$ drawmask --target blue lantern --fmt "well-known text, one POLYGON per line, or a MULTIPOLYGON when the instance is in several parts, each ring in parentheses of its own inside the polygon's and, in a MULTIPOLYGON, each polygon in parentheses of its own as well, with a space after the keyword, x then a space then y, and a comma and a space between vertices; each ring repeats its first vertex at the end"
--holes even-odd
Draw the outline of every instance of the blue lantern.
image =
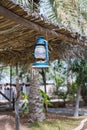
POLYGON ((34 48, 34 57, 35 63, 33 63, 32 67, 37 68, 48 68, 49 67, 48 64, 49 59, 48 52, 48 43, 43 37, 39 37, 35 43, 34 48))

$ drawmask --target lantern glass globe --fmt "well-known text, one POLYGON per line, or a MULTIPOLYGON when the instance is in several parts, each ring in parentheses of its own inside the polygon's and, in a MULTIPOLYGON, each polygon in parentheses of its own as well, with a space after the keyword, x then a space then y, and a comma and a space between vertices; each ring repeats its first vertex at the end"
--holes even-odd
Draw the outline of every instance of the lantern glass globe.
POLYGON ((35 52, 34 55, 35 53, 35 58, 38 59, 46 59, 46 51, 45 46, 41 45, 37 45, 35 48, 35 52))

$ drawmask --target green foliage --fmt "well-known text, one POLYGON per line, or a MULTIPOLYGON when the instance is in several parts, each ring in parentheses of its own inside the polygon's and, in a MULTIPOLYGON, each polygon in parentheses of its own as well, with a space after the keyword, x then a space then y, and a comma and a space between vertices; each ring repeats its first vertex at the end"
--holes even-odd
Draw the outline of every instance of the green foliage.
POLYGON ((79 0, 79 5, 80 11, 82 15, 84 18, 85 19, 87 20, 87 0, 82 1, 84 0, 79 0))
POLYGON ((73 85, 70 86, 69 93, 69 98, 70 98, 74 99, 75 97, 75 95, 78 89, 78 86, 81 85, 81 91, 82 97, 87 94, 86 91, 85 83, 87 83, 87 59, 76 59, 72 61, 71 64, 71 65, 69 69, 70 70, 72 71, 72 74, 73 72, 76 77, 75 82, 71 84, 73 85))
POLYGON ((39 13, 46 18, 50 20, 56 24, 60 24, 66 28, 67 28, 72 31, 77 32, 83 36, 83 35, 87 36, 86 25, 87 27, 87 0, 13 0, 13 1, 22 6, 24 6, 22 7, 29 9, 27 10, 33 12, 35 11, 39 13))
POLYGON ((61 99, 65 100, 67 97, 67 93, 61 92, 59 93, 58 94, 59 99, 61 99))
POLYGON ((86 37, 86 33, 87 33, 85 29, 86 25, 87 26, 86 22, 87 18, 87 0, 83 0, 85 1, 81 0, 76 1, 74 0, 54 0, 54 3, 53 3, 57 16, 58 22, 59 22, 70 30, 76 32, 77 32, 82 35, 85 35, 86 37))
POLYGON ((85 59, 75 59, 71 64, 71 68, 69 68, 73 71, 72 72, 76 74, 76 81, 78 85, 80 84, 84 84, 84 82, 87 82, 87 60, 85 59))
POLYGON ((28 99, 28 95, 26 93, 22 92, 22 98, 24 99, 28 99))
POLYGON ((77 91, 78 84, 75 82, 74 83, 73 82, 71 86, 72 88, 71 94, 72 93, 74 93, 74 95, 77 91))
POLYGON ((64 80, 63 82, 63 78, 59 77, 56 77, 57 90, 59 100, 60 99, 61 99, 65 100, 67 97, 67 92, 60 92, 58 89, 59 88, 62 86, 63 88, 62 84, 63 86, 64 80))
MULTIPOLYGON (((29 103, 28 102, 28 95, 23 92, 22 93, 22 97, 23 101, 22 106, 22 111, 25 112, 29 112, 28 107, 29 103)), ((50 101, 50 97, 42 90, 40 90, 40 92, 43 98, 43 105, 49 104, 47 105, 52 106, 52 103, 50 101)))
POLYGON ((53 22, 53 23, 57 23, 57 19, 55 11, 55 8, 53 6, 53 1, 51 0, 52 1, 48 0, 41 0, 40 3, 40 11, 41 15, 42 15, 46 18, 47 18, 53 22))
POLYGON ((55 79, 57 88, 58 88, 64 83, 63 78, 62 78, 58 76, 56 76, 55 79))
POLYGON ((68 97, 70 100, 74 100, 75 98, 75 96, 77 92, 78 86, 77 82, 73 82, 70 86, 69 84, 68 91, 68 97))
POLYGON ((29 112, 28 105, 29 105, 28 100, 28 95, 23 92, 22 91, 22 96, 23 102, 21 108, 22 106, 22 110, 25 114, 26 111, 28 113, 29 112))
POLYGON ((38 4, 36 4, 40 1, 39 0, 35 1, 36 0, 13 0, 13 1, 22 6, 26 8, 28 8, 29 11, 33 12, 38 9, 38 4))
POLYGON ((22 82, 24 78, 25 80, 26 78, 27 83, 28 81, 29 83, 30 79, 29 66, 30 65, 24 65, 20 66, 19 72, 19 76, 21 80, 22 82))
POLYGON ((47 105, 52 106, 52 103, 50 102, 50 98, 44 91, 40 89, 40 92, 43 98, 43 105, 49 104, 47 105))

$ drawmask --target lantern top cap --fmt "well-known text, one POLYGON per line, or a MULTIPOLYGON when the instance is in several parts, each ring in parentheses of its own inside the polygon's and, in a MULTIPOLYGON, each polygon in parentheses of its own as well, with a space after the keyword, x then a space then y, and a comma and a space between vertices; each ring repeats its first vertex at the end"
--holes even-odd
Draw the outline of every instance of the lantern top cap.
POLYGON ((45 44, 45 40, 43 36, 41 36, 37 38, 36 44, 40 44, 41 45, 45 44))
POLYGON ((41 39, 39 38, 44 39, 44 36, 40 36, 36 39, 41 39))

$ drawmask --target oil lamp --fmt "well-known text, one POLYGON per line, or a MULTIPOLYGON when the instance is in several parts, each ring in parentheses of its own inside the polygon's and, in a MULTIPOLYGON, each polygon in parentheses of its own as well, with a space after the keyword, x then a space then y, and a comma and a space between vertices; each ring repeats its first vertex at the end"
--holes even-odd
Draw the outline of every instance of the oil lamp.
POLYGON ((49 67, 48 64, 49 59, 48 52, 48 42, 43 38, 45 37, 38 37, 38 38, 34 45, 34 62, 32 66, 32 67, 37 68, 48 68, 49 67))

